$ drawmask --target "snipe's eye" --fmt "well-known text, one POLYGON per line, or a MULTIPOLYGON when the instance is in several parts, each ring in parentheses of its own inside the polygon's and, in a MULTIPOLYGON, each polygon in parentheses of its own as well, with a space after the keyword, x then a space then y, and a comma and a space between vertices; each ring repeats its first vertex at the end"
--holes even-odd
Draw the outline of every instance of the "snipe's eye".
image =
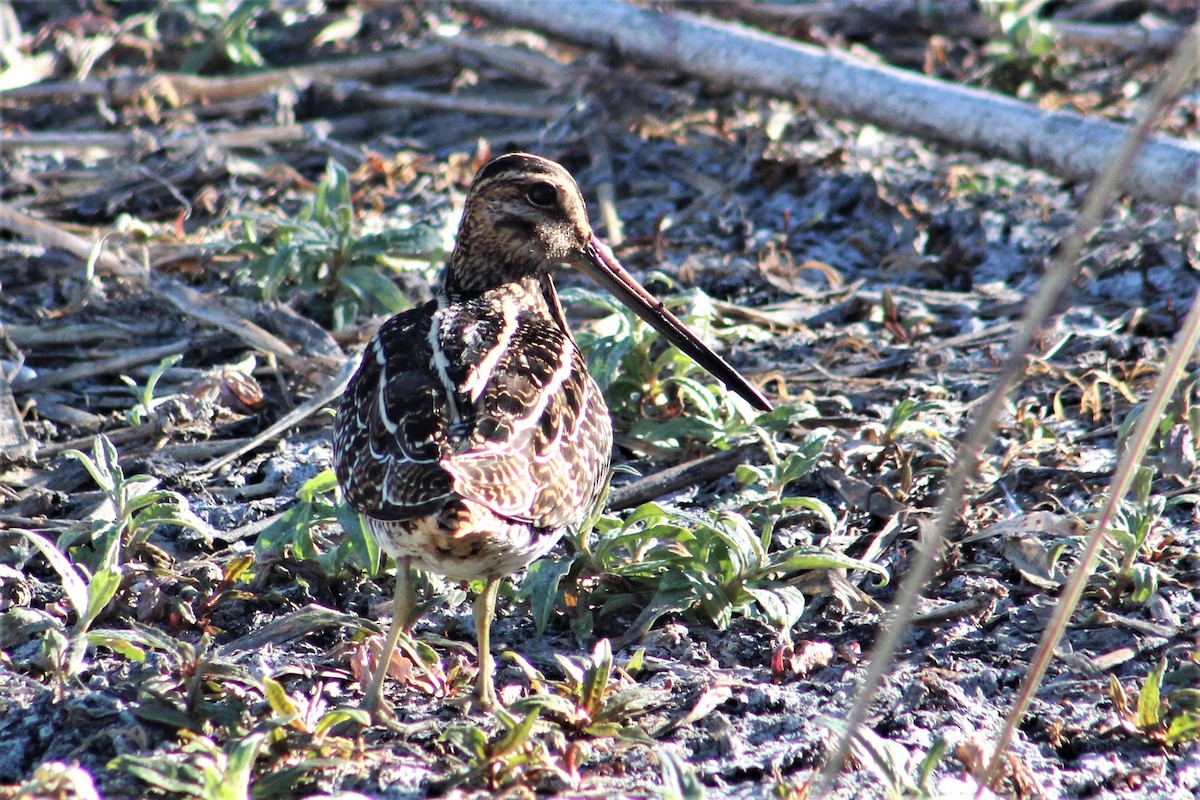
POLYGON ((530 186, 526 194, 526 198, 532 205, 540 207, 551 207, 557 202, 557 192, 554 186, 547 182, 537 182, 530 186))

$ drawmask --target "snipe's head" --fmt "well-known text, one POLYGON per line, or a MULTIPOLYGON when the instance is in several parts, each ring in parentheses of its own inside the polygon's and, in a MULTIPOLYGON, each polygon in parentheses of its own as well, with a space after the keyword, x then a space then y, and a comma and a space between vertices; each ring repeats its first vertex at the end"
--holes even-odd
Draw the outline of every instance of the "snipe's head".
POLYGON ((501 156, 487 164, 476 176, 469 190, 455 248, 447 275, 447 289, 452 293, 475 293, 515 280, 543 273, 560 264, 577 264, 595 238, 579 188, 569 173, 557 163, 537 156, 519 153, 501 156))
MULTIPOLYGON (((558 264, 570 265, 592 278, 689 356, 759 410, 771 410, 771 404, 759 390, 706 345, 630 275, 591 230, 581 192, 570 174, 555 162, 528 154, 509 154, 493 160, 477 173, 468 194, 457 242, 446 273, 446 290, 452 297, 474 294, 525 278, 546 274, 558 264)), ((544 285, 553 294, 550 282, 544 285)))

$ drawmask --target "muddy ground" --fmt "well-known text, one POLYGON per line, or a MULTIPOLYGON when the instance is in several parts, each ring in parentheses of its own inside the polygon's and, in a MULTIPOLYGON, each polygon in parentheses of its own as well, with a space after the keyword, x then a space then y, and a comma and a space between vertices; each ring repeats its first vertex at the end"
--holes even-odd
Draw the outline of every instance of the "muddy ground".
MULTIPOLYGON (((469 17, 446 6, 384 3, 266 4, 247 44, 271 67, 323 64, 383 52, 429 52, 429 63, 352 83, 334 68, 301 88, 229 89, 249 53, 193 4, 13 3, 0 7, 20 28, 16 41, 55 92, 1 92, 0 202, 87 243, 82 253, 19 222, 0 235, 0 352, 20 422, 0 472, 0 780, 3 796, 72 796, 61 787, 88 774, 102 798, 142 797, 154 784, 171 796, 204 796, 203 773, 233 775, 249 741, 259 745, 246 766, 255 797, 546 794, 576 796, 802 797, 832 738, 826 723, 847 710, 971 410, 986 393, 1009 337, 1087 190, 1035 171, 820 115, 800 101, 772 100, 646 70, 469 17), (244 249, 228 252, 244 214, 299 215, 332 160, 348 171, 360 232, 409 225, 411 258, 388 274, 408 301, 424 300, 472 172, 490 156, 514 148, 557 158, 577 176, 599 233, 659 294, 700 288, 734 332, 718 339, 731 361, 796 413, 776 430, 781 443, 828 436, 819 462, 785 492, 826 502, 837 518, 831 529, 803 512, 781 520, 770 546, 813 545, 886 567, 889 583, 859 571, 786 574, 808 597, 801 620, 786 633, 743 607, 717 623, 696 607, 663 615, 643 638, 629 636, 637 605, 587 617, 587 600, 629 588, 605 573, 569 575, 540 635, 519 577, 502 594, 493 647, 517 652, 551 682, 567 676, 558 658, 588 659, 599 637, 620 641, 614 687, 647 687, 644 713, 616 717, 620 731, 544 720, 516 755, 503 752, 504 717, 461 708, 474 663, 469 594, 438 582, 415 635, 422 649, 389 684, 393 726, 315 725, 328 710, 355 707, 373 619, 385 621, 394 578, 369 572, 335 519, 266 546, 258 536, 297 504, 297 491, 331 465, 330 414, 317 411, 218 469, 212 465, 326 387, 385 315, 364 301, 346 320, 322 292, 305 286, 265 303, 244 249), (61 574, 20 530, 75 544, 66 559, 95 573, 105 497, 69 449, 90 453, 100 432, 114 442, 125 476, 146 475, 187 501, 195 525, 152 525, 124 552, 114 595, 91 624, 110 644, 84 638, 61 574), (113 77, 197 70, 213 81, 182 95, 152 84, 121 94, 113 77), (164 355, 178 353, 140 419, 124 375, 143 388, 164 355), (253 345, 251 322, 290 347, 291 356, 253 345), (93 241, 125 260, 84 265, 93 241), (380 98, 381 87, 423 93, 404 105, 380 98), (922 403, 909 420, 893 418, 902 400, 922 403), (297 708, 267 696, 279 685, 297 708)), ((971 768, 996 736, 1117 462, 1125 421, 1150 391, 1200 280, 1197 210, 1122 199, 1088 243, 1083 274, 1040 339, 868 721, 903 777, 888 782, 860 756, 838 779, 833 797, 919 796, 917 764, 941 738, 947 749, 923 787, 932 796, 969 797, 971 768)), ((1200 796, 1200 748, 1122 710, 1114 681, 1134 704, 1151 671, 1164 663, 1163 713, 1185 719, 1200 677, 1200 517, 1197 510, 1196 372, 1180 388, 1149 457, 1145 499, 1128 510, 1158 510, 1124 570, 1118 543, 1109 549, 1013 745, 997 790, 1012 797, 1185 798, 1200 796)), ((887 61, 1030 99, 1125 121, 1159 71, 1160 57, 1071 50, 1034 59, 967 36, 840 28, 837 18, 780 29, 807 40, 868 49, 887 61)), ((741 441, 646 443, 619 419, 617 459, 645 477, 741 441)), ((666 509, 699 514, 739 496, 729 465, 655 498, 666 509)), ((1146 11, 1185 25, 1185 3, 1063 3, 1054 13, 1125 25, 1146 11)), ((501 659, 497 680, 507 703, 547 689, 511 659, 501 659)), ((1164 134, 1200 138, 1195 85, 1163 123, 1164 134)), ((599 313, 578 301, 567 312, 585 330, 599 313)), ((572 557, 565 540, 550 559, 572 557)))

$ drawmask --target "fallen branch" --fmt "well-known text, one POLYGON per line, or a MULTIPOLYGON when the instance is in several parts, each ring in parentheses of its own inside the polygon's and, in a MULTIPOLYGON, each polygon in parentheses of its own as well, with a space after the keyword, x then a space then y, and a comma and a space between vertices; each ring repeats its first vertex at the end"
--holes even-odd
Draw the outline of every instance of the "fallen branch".
MULTIPOLYGON (((781 97, 801 96, 830 116, 857 119, 903 135, 913 135, 1044 170, 1070 181, 1092 181, 1117 154, 1129 128, 1065 111, 1044 111, 1017 100, 886 66, 864 63, 844 53, 828 52, 740 26, 680 13, 657 13, 611 0, 590 1, 587 14, 563 14, 554 0, 459 0, 458 6, 509 24, 526 26, 580 45, 615 52, 626 58, 659 67, 682 71, 714 83, 781 97)), ((1200 144, 1151 135, 1120 185, 1125 194, 1172 204, 1200 205, 1200 144)))
POLYGON ((104 96, 110 105, 123 106, 145 96, 164 97, 173 107, 200 102, 217 102, 256 96, 287 87, 302 90, 318 80, 343 81, 385 77, 392 79, 401 74, 427 72, 429 68, 449 63, 454 55, 447 47, 434 46, 389 53, 377 54, 301 67, 267 70, 243 76, 214 78, 174 73, 155 74, 127 73, 106 80, 62 81, 36 84, 0 92, 0 106, 10 106, 17 102, 35 102, 104 96))
POLYGON ((749 443, 664 470, 611 490, 607 509, 614 511, 635 507, 678 490, 713 478, 731 474, 736 466, 747 461, 763 449, 759 443, 749 443))

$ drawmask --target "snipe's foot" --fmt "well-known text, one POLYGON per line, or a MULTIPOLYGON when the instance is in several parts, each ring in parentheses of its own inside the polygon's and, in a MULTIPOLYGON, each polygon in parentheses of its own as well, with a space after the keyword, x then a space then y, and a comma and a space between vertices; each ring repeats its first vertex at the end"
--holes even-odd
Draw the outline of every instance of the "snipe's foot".
POLYGON ((382 690, 391 660, 401 633, 411 629, 412 622, 410 618, 415 604, 415 589, 407 561, 397 562, 397 575, 394 596, 392 621, 366 693, 362 701, 362 708, 368 712, 374 722, 383 723, 394 719, 394 714, 384 698, 382 690))

